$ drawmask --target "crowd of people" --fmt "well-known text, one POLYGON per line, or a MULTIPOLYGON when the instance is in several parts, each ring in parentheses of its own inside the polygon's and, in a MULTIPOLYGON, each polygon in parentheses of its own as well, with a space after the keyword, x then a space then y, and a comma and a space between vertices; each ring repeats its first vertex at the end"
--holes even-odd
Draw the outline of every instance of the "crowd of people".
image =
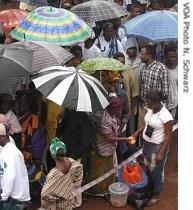
MULTIPOLYGON (((143 154, 150 170, 153 182, 153 195, 146 205, 153 205, 159 201, 163 190, 164 170, 172 134, 172 126, 178 119, 178 87, 177 42, 164 42, 155 44, 136 38, 126 36, 122 24, 127 21, 150 10, 173 7, 176 1, 172 1, 114 0, 117 4, 126 8, 129 16, 112 20, 96 22, 94 29, 96 35, 94 39, 89 38, 83 43, 66 48, 75 56, 64 65, 76 67, 83 61, 101 56, 118 60, 126 66, 128 70, 124 72, 105 70, 97 71, 92 75, 101 81, 109 96, 109 106, 105 109, 95 113, 77 112, 60 106, 45 98, 32 82, 21 80, 14 96, 7 93, 0 93, 0 144, 1 148, 0 153, 0 210, 28 209, 30 199, 33 203, 37 198, 41 197, 41 207, 48 210, 60 209, 70 210, 81 205, 81 195, 73 197, 73 192, 84 184, 89 182, 101 176, 120 163, 143 146, 143 154), (133 136, 137 141, 132 145, 128 137, 133 136)), ((106 193, 110 184, 116 181, 114 174, 90 189, 88 193, 100 195, 106 193)), ((8 31, 0 36, 1 43, 6 45, 15 42, 10 36, 8 31)), ((62 1, 62 7, 69 8, 85 1, 62 1)), ((58 7, 61 2, 50 1, 51 5, 58 7)))

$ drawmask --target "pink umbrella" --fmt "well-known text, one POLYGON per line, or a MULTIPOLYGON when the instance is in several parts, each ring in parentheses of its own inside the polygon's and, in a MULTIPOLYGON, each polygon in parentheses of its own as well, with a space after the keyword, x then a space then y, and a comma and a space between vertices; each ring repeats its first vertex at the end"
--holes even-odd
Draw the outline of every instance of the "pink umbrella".
POLYGON ((17 9, 10 9, 8 10, 4 10, 0 12, 0 22, 3 22, 3 29, 6 30, 10 30, 14 28, 19 25, 22 21, 23 20, 27 17, 28 13, 28 12, 23 10, 17 9))

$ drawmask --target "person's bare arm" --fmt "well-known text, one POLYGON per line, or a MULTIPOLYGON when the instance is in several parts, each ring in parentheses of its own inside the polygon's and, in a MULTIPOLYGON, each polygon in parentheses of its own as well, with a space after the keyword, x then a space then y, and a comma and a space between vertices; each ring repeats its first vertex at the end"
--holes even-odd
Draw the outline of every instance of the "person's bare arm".
POLYGON ((128 137, 121 137, 115 136, 111 134, 104 134, 104 136, 106 140, 111 142, 120 141, 124 141, 129 142, 128 137))
POLYGON ((132 136, 135 138, 136 138, 140 135, 141 135, 145 127, 145 122, 136 132, 131 135, 132 136))
POLYGON ((157 163, 163 159, 165 153, 169 146, 171 142, 172 132, 172 121, 168 121, 168 122, 164 124, 164 131, 165 135, 163 144, 159 152, 156 157, 156 161, 157 163))

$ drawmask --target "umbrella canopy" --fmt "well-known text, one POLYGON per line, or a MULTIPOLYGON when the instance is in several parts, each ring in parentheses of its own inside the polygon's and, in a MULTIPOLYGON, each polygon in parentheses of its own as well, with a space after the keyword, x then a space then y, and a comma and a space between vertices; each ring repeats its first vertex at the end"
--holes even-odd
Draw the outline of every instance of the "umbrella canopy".
POLYGON ((6 30, 11 30, 11 29, 16 27, 17 26, 27 17, 28 13, 28 12, 23 10, 17 9, 11 9, 7 10, 4 10, 0 12, 0 22, 3 22, 3 28, 6 30))
POLYGON ((3 23, 0 22, 0 34, 3 34, 3 25, 2 27, 3 23))
POLYGON ((32 11, 26 19, 15 29, 11 33, 12 37, 18 40, 41 41, 49 42, 55 44, 63 46, 69 46, 78 43, 83 42, 87 39, 93 35, 93 31, 84 21, 74 14, 67 10, 59 8, 49 7, 40 7, 32 11))
MULTIPOLYGON (((33 56, 33 51, 24 49, 19 49, 13 46, 14 47, 4 45, 0 45, 0 59, 4 58, 8 60, 10 60, 19 65, 26 71, 30 73, 31 69, 31 67, 33 56)), ((1 67, 0 69, 2 69, 1 65, 0 67, 1 67)))
POLYGON ((97 0, 96 1, 92 0, 87 2, 79 4, 71 9, 71 11, 80 17, 87 23, 91 26, 93 26, 93 23, 99 21, 112 19, 124 16, 125 16, 129 13, 123 7, 111 1, 97 0))
POLYGON ((18 82, 22 79, 29 79, 30 71, 31 64, 33 56, 33 52, 28 50, 24 50, 12 48, 8 48, 3 45, 0 45, 0 92, 3 93, 1 92, 9 93, 14 95, 15 93, 16 87, 18 82))
POLYGON ((145 38, 151 41, 158 42, 163 41, 176 40, 178 37, 178 17, 177 13, 169 11, 165 11, 164 10, 160 11, 154 11, 148 12, 142 15, 140 15, 130 20, 123 25, 126 31, 127 36, 129 36, 133 35, 133 36, 145 38))
POLYGON ((33 59, 32 63, 31 72, 36 72, 44 68, 49 67, 55 65, 62 65, 62 66, 75 56, 72 54, 67 50, 59 46, 53 44, 42 42, 22 41, 20 42, 16 42, 10 45, 11 46, 18 47, 21 49, 28 49, 33 50, 33 59))
POLYGON ((90 74, 91 74, 98 70, 106 70, 121 71, 125 71, 127 70, 126 66, 121 63, 121 62, 117 60, 112 58, 98 57, 97 58, 89 59, 81 63, 79 66, 81 69, 90 74))
POLYGON ((90 112, 94 112, 96 111, 105 109, 109 104, 108 100, 108 96, 105 90, 99 81, 95 78, 89 75, 85 72, 81 70, 76 70, 75 68, 69 67, 54 66, 42 70, 38 73, 33 81, 40 92, 42 92, 46 97, 59 105, 62 105, 63 107, 78 111, 90 112))

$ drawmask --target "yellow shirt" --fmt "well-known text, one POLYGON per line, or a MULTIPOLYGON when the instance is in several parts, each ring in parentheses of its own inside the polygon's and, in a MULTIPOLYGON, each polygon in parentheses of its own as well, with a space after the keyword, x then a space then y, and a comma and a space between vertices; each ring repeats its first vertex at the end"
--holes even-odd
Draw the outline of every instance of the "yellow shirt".
POLYGON ((56 134, 57 122, 57 118, 58 114, 62 113, 64 112, 64 108, 58 105, 52 101, 48 99, 46 99, 47 107, 47 118, 46 127, 48 134, 48 138, 50 142, 53 138, 54 138, 56 134))
MULTIPOLYGON (((122 73, 122 74, 124 78, 124 82, 125 88, 128 96, 129 104, 130 109, 131 107, 131 102, 132 98, 134 98, 140 94, 139 79, 136 72, 133 70, 128 70, 122 73)), ((134 106, 132 111, 135 115, 137 112, 137 105, 135 107, 134 106)))

